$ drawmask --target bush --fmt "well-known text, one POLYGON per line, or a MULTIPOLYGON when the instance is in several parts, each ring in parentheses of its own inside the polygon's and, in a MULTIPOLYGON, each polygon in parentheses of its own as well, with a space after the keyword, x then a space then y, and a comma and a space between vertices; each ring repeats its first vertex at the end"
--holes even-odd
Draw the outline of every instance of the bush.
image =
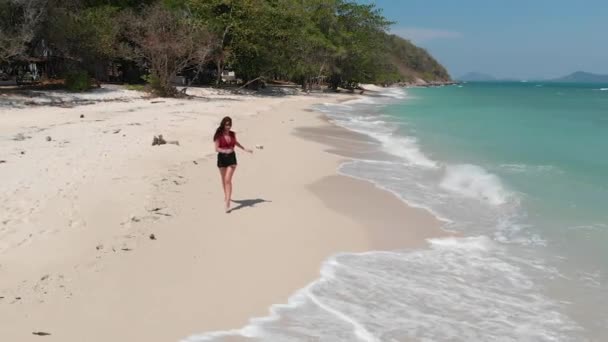
POLYGON ((125 86, 127 90, 140 91, 146 91, 146 86, 141 84, 126 84, 125 86))
POLYGON ((142 78, 147 84, 151 89, 153 92, 160 91, 162 88, 161 82, 159 77, 155 75, 151 74, 150 74, 142 77, 142 78))
POLYGON ((176 96, 177 92, 176 88, 170 85, 168 86, 162 83, 161 78, 154 74, 150 74, 142 77, 147 83, 146 87, 148 91, 155 95, 163 97, 171 97, 176 96))
POLYGON ((72 71, 67 74, 65 80, 65 84, 66 88, 70 91, 77 92, 82 92, 91 89, 91 81, 87 72, 85 71, 72 71))

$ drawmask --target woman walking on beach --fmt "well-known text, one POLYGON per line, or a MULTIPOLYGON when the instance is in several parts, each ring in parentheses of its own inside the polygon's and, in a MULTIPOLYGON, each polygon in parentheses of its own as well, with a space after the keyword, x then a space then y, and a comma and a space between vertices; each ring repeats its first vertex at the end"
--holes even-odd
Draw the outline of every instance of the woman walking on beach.
POLYGON ((232 119, 228 116, 223 118, 213 137, 215 145, 215 149, 218 153, 217 158, 217 165, 220 172, 225 198, 225 209, 227 213, 230 211, 230 207, 232 191, 232 180, 237 164, 236 155, 234 150, 235 146, 240 148, 249 153, 252 153, 253 151, 242 146, 238 141, 235 133, 231 131, 232 123, 232 119))

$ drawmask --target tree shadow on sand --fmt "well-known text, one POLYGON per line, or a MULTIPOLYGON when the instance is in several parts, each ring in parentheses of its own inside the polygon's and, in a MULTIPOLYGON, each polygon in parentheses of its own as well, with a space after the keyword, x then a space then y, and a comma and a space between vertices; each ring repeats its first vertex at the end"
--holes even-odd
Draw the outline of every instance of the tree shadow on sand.
POLYGON ((254 207, 256 204, 268 202, 273 202, 268 200, 257 198, 255 199, 234 200, 232 200, 232 202, 237 204, 237 206, 229 210, 229 212, 246 208, 254 207))

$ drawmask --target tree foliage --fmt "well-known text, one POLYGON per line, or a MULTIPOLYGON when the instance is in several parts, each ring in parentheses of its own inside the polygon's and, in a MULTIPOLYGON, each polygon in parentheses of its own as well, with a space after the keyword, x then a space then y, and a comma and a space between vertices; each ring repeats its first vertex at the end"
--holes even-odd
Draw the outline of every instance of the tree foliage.
POLYGON ((386 33, 391 24, 374 5, 360 3, 354 0, 0 0, 0 60, 6 61, 21 55, 40 55, 40 46, 44 47, 44 55, 60 58, 66 63, 88 71, 92 77, 101 78, 109 63, 115 61, 136 60, 142 69, 150 73, 162 89, 161 94, 172 95, 171 79, 185 69, 210 72, 214 71, 216 84, 221 83, 221 73, 226 68, 235 71, 239 78, 246 82, 253 79, 282 80, 298 82, 305 88, 322 81, 327 82, 333 87, 352 87, 361 82, 390 83, 421 78, 429 80, 449 80, 449 76, 443 67, 424 50, 401 38, 386 33))
POLYGON ((172 82, 173 78, 188 65, 202 65, 207 61, 215 43, 213 37, 201 23, 196 21, 186 12, 167 8, 160 3, 146 7, 141 13, 128 12, 124 17, 125 39, 131 49, 127 56, 136 60, 149 69, 154 79, 154 89, 160 96, 173 96, 177 94, 172 82))
POLYGON ((10 61, 19 57, 23 57, 27 49, 27 45, 34 37, 45 14, 45 0, 0 0, 0 62, 10 61))
POLYGON ((408 81, 415 77, 432 81, 449 81, 450 77, 445 68, 439 63, 425 50, 416 46, 409 41, 395 35, 387 35, 385 45, 392 63, 397 69, 399 76, 403 79, 408 81))

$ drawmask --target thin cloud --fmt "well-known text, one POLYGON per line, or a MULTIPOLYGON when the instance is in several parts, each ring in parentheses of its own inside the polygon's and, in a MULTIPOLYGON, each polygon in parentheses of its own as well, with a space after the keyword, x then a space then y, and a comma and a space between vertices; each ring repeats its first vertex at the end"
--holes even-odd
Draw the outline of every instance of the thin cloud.
POLYGON ((438 29, 416 28, 412 27, 403 27, 401 28, 395 28, 391 30, 391 34, 392 33, 412 41, 418 43, 439 39, 457 39, 463 37, 462 33, 455 31, 446 30, 438 29))

